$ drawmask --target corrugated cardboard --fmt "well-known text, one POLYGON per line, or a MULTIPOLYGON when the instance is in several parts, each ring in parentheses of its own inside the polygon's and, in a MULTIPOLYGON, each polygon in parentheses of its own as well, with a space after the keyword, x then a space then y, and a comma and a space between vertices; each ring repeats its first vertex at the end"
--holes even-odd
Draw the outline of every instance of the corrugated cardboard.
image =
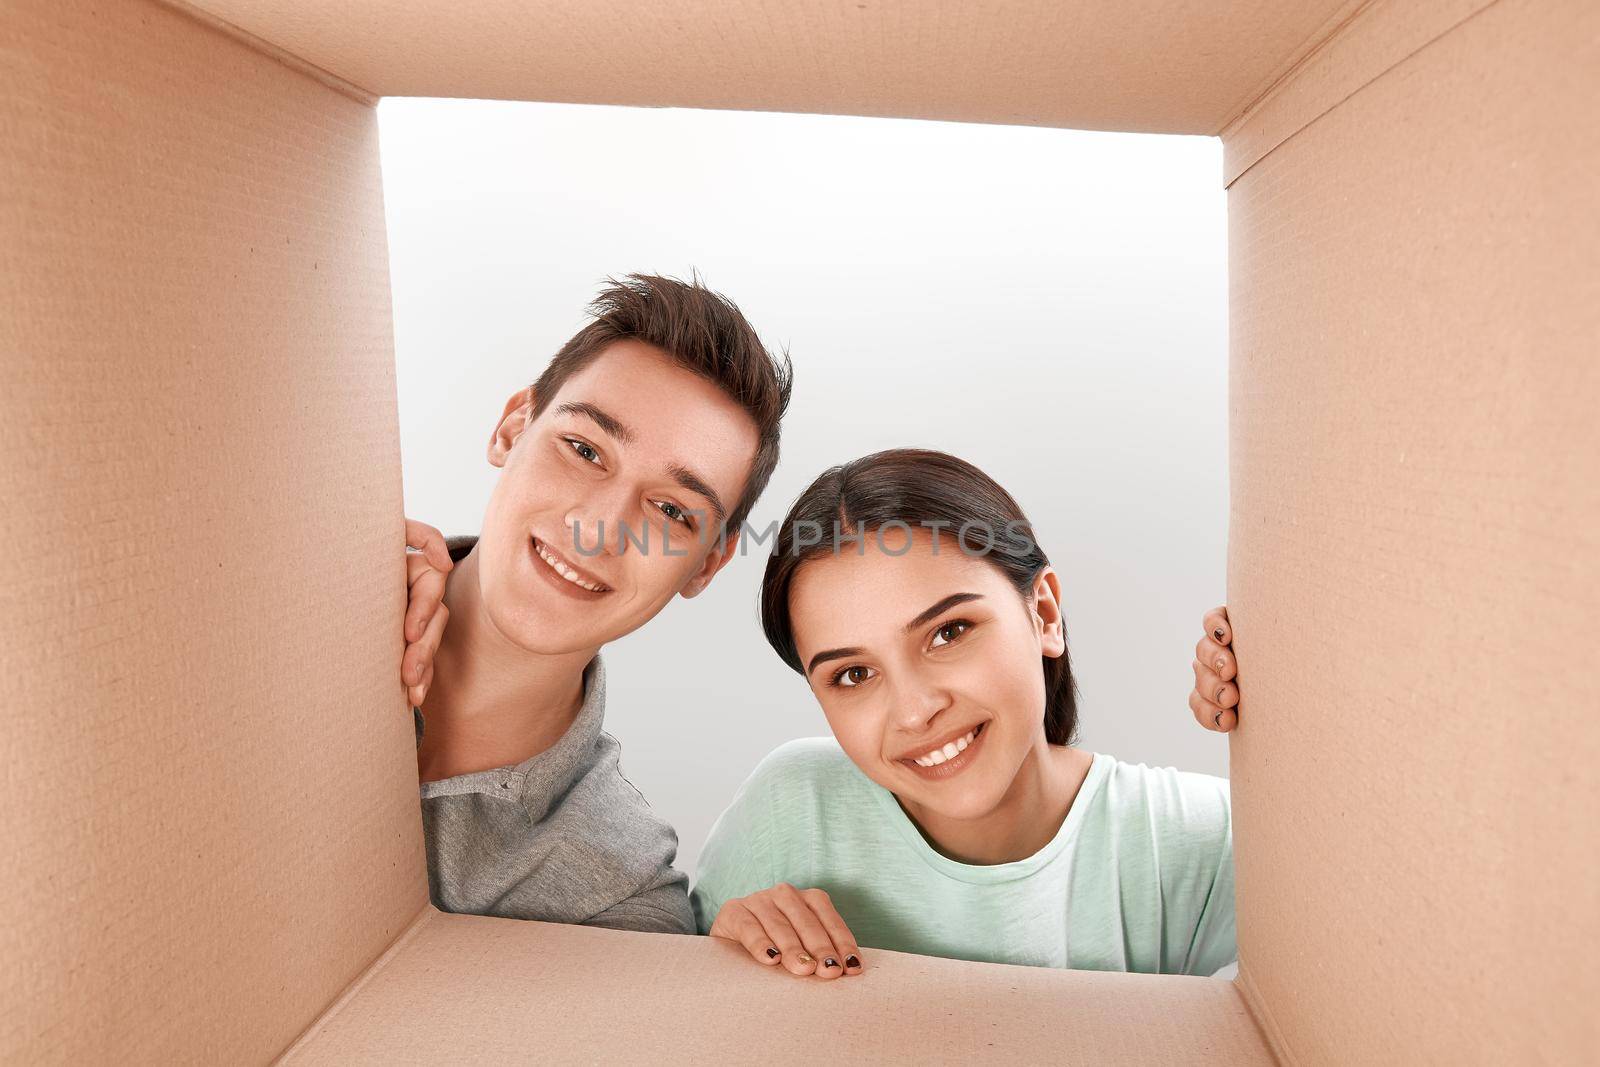
POLYGON ((427 901, 415 783, 415 743, 395 674, 405 599, 396 393, 375 111, 175 12, 149 3, 8 3, 0 27, 0 404, 0 535, 12 564, 0 590, 0 670, 10 693, 3 741, 0 926, 0 1057, 10 1062, 251 1062, 280 1051, 412 921, 427 901))
POLYGON ((705 938, 625 932, 429 912, 416 929, 283 1058, 287 1065, 458 1061, 464 1049, 478 1062, 573 1062, 728 1063, 835 1059, 861 1062, 1272 1063, 1243 1002, 1229 982, 1211 978, 1082 972, 968 963, 878 950, 867 951, 868 969, 834 981, 804 980, 752 964, 741 945, 705 938), (439 990, 472 991, 442 1006, 436 998, 439 990))
POLYGON ((1361 0, 1118 0, 1114 3, 1008 0, 932 5, 923 0, 853 0, 764 4, 622 0, 599 9, 584 0, 480 0, 462 4, 431 0, 198 0, 198 7, 375 95, 483 98, 874 115, 1136 131, 1213 134, 1355 8, 1361 0))
MULTIPOLYGON (((1379 4, 1338 45, 1342 65, 1376 74, 1364 84, 1318 72, 1335 105, 1326 110, 1312 95, 1293 105, 1305 125, 1243 171, 1230 188, 1231 470, 1229 597, 1247 703, 1232 748, 1242 981, 1289 1056, 1300 1062, 1600 1062, 1600 956, 1584 947, 1600 942, 1600 720, 1589 645, 1600 630, 1600 214, 1594 170, 1600 161, 1600 4, 1501 0, 1420 41, 1406 39, 1418 21, 1413 4, 1379 4)), ((1270 100, 1258 119, 1283 132, 1270 100)))
POLYGON ((1064 1062, 1580 1062, 1598 1059, 1600 899, 1592 828, 1600 823, 1600 727, 1584 642, 1600 629, 1600 208, 1592 190, 1600 153, 1600 10, 1587 0, 919 4, 649 5, 209 0, 204 6, 11 0, 0 28, 1 531, 18 564, 0 592, 0 665, 20 700, 5 733, 0 1057, 10 1062, 359 1062, 949 1060, 1064 1062), (1230 606, 1246 692, 1233 748, 1241 981, 997 967, 876 952, 867 974, 827 985, 756 970, 722 942, 438 914, 427 904, 410 722, 395 674, 404 597, 398 437, 374 98, 399 93, 828 111, 1223 134, 1231 215, 1230 606))

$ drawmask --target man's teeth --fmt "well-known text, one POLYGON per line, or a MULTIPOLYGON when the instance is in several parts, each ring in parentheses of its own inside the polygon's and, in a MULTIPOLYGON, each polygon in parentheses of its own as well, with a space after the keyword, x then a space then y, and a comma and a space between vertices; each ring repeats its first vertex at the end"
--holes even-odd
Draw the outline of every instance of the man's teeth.
POLYGON ((912 760, 920 766, 929 767, 936 766, 954 758, 974 740, 977 731, 976 727, 965 736, 953 742, 948 743, 941 749, 936 749, 924 756, 912 760))
POLYGON ((590 583, 584 580, 571 568, 547 551, 542 542, 535 540, 536 551, 540 558, 565 579, 585 589, 598 592, 605 591, 606 587, 590 583))

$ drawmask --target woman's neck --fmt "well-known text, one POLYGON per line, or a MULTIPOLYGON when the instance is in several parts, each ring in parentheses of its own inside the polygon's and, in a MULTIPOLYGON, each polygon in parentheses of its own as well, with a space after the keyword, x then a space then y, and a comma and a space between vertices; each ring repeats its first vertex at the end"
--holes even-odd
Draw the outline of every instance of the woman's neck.
POLYGON ((993 865, 1026 859, 1044 848, 1059 831, 1093 763, 1093 754, 1067 746, 1049 745, 1041 736, 1025 757, 1006 794, 993 810, 979 819, 950 819, 900 799, 901 806, 936 850, 955 861, 975 865, 993 865))
POLYGON ((444 602, 450 613, 434 662, 434 676, 423 705, 424 735, 417 752, 420 781, 430 782, 469 772, 515 765, 555 745, 575 720, 584 700, 583 671, 598 649, 551 655, 530 652, 510 641, 489 619, 479 585, 477 545, 448 574, 444 602))

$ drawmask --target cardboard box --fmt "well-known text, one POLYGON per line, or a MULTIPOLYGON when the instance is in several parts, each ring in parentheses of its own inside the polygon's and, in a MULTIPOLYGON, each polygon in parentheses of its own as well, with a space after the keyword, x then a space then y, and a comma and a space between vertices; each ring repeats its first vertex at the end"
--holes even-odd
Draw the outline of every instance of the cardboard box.
POLYGON ((0 662, 12 695, 5 735, 0 1053, 8 1062, 388 1062, 861 1060, 1090 1062, 1595 1062, 1600 1056, 1599 715, 1588 645, 1600 630, 1600 197, 1600 6, 1589 0, 1211 0, 793 3, 266 0, 8 0, 0 27, 1 532, 13 569, 0 588, 0 662), (1231 222, 1230 607, 1247 695, 1232 746, 1241 962, 1239 981, 991 966, 877 952, 870 974, 834 986, 754 973, 733 948, 707 939, 601 931, 434 913, 427 901, 410 718, 396 676, 404 595, 396 391, 374 100, 385 93, 836 112, 1221 135, 1231 222))

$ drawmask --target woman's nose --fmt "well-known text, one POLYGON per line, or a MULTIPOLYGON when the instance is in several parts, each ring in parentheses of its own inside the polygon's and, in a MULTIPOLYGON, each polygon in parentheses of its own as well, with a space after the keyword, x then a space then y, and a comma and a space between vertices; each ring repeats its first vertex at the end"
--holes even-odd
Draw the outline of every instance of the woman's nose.
POLYGON ((902 681, 897 693, 897 717, 901 728, 912 732, 923 729, 930 720, 951 705, 951 699, 949 691, 931 679, 913 677, 902 681))

